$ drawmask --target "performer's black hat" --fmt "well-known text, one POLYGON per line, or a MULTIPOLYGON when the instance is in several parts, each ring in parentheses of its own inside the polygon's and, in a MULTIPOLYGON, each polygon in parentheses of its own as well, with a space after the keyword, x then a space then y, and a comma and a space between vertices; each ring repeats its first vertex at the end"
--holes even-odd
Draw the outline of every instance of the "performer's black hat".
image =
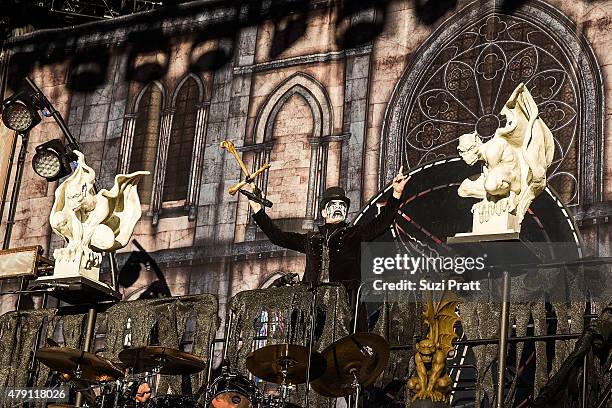
POLYGON ((349 208, 350 204, 350 200, 345 194, 344 189, 338 186, 330 187, 325 190, 322 196, 319 208, 322 210, 325 207, 327 203, 333 200, 342 200, 349 208))

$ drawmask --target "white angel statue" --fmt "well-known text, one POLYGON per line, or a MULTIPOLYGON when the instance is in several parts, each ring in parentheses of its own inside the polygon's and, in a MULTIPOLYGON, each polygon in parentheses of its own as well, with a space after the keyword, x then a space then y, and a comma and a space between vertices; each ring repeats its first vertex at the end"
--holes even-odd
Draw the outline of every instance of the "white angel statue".
POLYGON ((95 171, 86 164, 82 152, 74 151, 78 158, 76 170, 55 190, 55 198, 50 217, 50 224, 54 232, 64 238, 67 243, 66 247, 57 249, 53 253, 55 260, 55 269, 53 277, 61 277, 82 275, 98 280, 102 252, 110 252, 126 246, 141 215, 141 206, 137 191, 137 184, 143 175, 150 174, 144 170, 125 175, 116 175, 114 185, 111 191, 104 189, 96 194, 94 189, 95 171))
POLYGON ((507 212, 515 217, 513 228, 515 232, 520 231, 520 225, 531 203, 546 188, 546 172, 553 159, 554 153, 554 143, 551 131, 540 117, 537 105, 526 86, 522 82, 516 88, 499 113, 506 117, 506 126, 497 129, 492 139, 484 143, 476 133, 467 134, 460 136, 458 150, 460 155, 467 164, 472 165, 479 161, 484 163, 483 172, 476 178, 469 178, 463 181, 458 192, 461 197, 473 197, 482 199, 473 209, 475 217, 484 211, 487 216, 479 220, 480 224, 487 222, 491 214, 507 212))

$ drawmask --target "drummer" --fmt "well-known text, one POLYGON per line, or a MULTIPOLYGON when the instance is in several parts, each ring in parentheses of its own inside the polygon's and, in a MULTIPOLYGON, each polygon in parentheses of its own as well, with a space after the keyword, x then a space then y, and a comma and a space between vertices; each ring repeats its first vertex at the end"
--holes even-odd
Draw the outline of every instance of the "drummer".
POLYGON ((362 225, 350 225, 347 221, 347 217, 350 201, 341 187, 331 187, 325 190, 321 199, 319 207, 325 223, 315 231, 304 233, 289 232, 281 230, 267 215, 260 204, 251 200, 249 202, 254 214, 253 219, 273 244, 306 254, 306 266, 303 281, 317 284, 329 282, 341 282, 346 288, 352 301, 361 280, 360 267, 361 243, 373 240, 384 233, 391 225, 397 212, 402 194, 409 177, 403 174, 401 166, 399 172, 393 180, 393 191, 379 215, 371 221, 362 225))
POLYGON ((136 393, 135 399, 138 405, 143 405, 147 403, 151 396, 151 389, 150 385, 146 382, 142 382, 139 386, 136 393))

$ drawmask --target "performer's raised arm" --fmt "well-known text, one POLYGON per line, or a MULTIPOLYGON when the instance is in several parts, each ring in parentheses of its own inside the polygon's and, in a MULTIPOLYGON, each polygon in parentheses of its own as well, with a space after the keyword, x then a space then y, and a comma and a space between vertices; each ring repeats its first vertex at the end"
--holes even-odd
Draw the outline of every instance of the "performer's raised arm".
POLYGON ((396 176, 393 180, 393 193, 389 198, 379 215, 369 222, 359 227, 358 233, 361 235, 361 241, 369 241, 373 240, 384 233, 390 226, 394 220, 396 214, 400 203, 400 199, 406 184, 410 176, 403 174, 403 166, 401 166, 396 176))
POLYGON ((307 235, 302 233, 289 232, 281 230, 267 215, 260 204, 251 200, 248 200, 253 212, 253 218, 259 227, 266 235, 272 243, 282 247, 304 253, 306 252, 307 235))

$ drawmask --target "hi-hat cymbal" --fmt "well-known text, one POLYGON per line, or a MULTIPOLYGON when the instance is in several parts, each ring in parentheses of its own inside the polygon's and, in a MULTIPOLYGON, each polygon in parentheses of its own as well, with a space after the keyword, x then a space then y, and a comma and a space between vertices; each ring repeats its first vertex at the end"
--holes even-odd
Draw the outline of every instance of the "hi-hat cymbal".
MULTIPOLYGON (((269 345, 254 351, 247 357, 246 364, 247 369, 253 374, 258 377, 272 383, 282 384, 284 380, 287 385, 301 384, 306 382, 308 362, 308 348, 300 345, 288 344, 278 344, 274 345, 269 345), (284 370, 286 373, 284 377, 282 373, 284 370)), ((318 353, 313 351, 311 356, 310 369, 310 381, 322 375, 326 367, 325 359, 318 353)))
POLYGON ((123 377, 123 372, 109 361, 102 357, 80 350, 64 347, 45 347, 36 351, 36 358, 44 364, 54 370, 78 379, 97 382, 110 381, 123 377))
POLYGON ((180 375, 185 375, 194 374, 203 370, 206 366, 206 362, 200 358, 190 353, 181 351, 177 349, 158 346, 145 346, 141 347, 127 348, 119 353, 119 359, 137 373, 159 369, 159 374, 180 375))
POLYGON ((388 343, 382 337, 372 333, 357 333, 341 339, 333 343, 322 352, 328 367, 321 377, 312 382, 312 387, 318 394, 328 397, 339 397, 351 395, 356 391, 353 385, 355 378, 361 387, 366 387, 372 384, 387 366, 390 350, 388 343))

